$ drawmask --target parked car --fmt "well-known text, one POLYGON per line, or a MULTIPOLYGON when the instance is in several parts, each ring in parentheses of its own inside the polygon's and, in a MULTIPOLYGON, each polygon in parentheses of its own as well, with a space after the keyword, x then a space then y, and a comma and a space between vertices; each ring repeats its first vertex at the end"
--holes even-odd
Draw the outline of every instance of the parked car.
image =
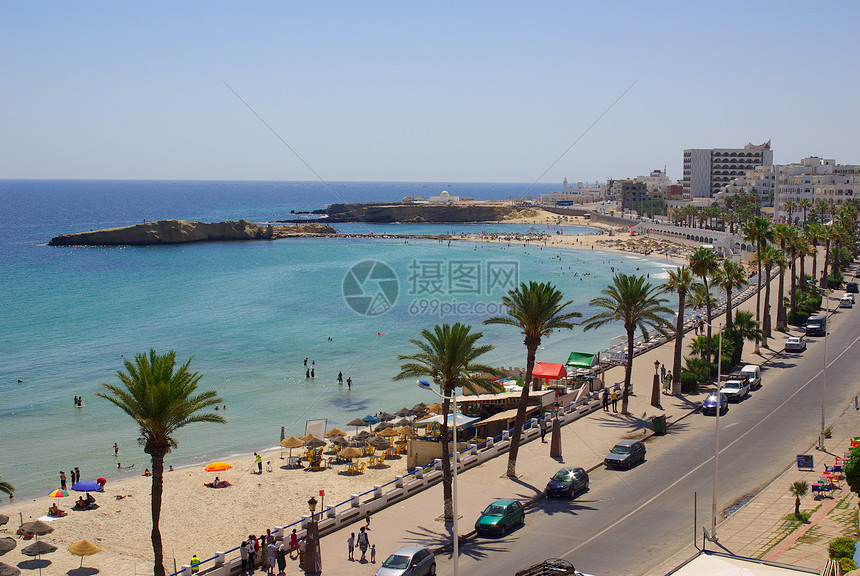
POLYGON ((806 350, 807 345, 806 341, 802 337, 792 336, 787 339, 785 345, 784 350, 787 352, 801 352, 806 350))
POLYGON ((858 289, 858 283, 856 282, 848 282, 846 285, 846 291, 850 293, 860 293, 860 289, 858 289))
POLYGON ((752 390, 760 388, 762 384, 761 374, 761 370, 760 366, 750 364, 743 367, 740 372, 741 374, 746 375, 749 380, 750 388, 752 390))
POLYGON ((574 496, 579 492, 583 492, 588 490, 589 482, 589 478, 587 473, 583 468, 570 466, 562 468, 553 475, 546 487, 546 492, 547 496, 565 496, 569 498, 574 496))
POLYGON ((703 402, 701 410, 703 415, 716 414, 719 405, 720 414, 724 414, 728 409, 728 399, 725 394, 719 394, 719 400, 716 392, 711 392, 703 402))
POLYGON ((826 332, 827 316, 822 314, 814 315, 808 317, 805 329, 805 334, 808 336, 825 336, 826 332))
POLYGON ((840 299, 839 304, 839 308, 853 308, 854 302, 853 297, 852 299, 848 293, 840 299))
POLYGON ((634 440, 622 440, 614 446, 608 455, 604 458, 604 464, 609 468, 624 468, 629 469, 637 463, 645 461, 646 448, 642 442, 634 440))
POLYGON ((850 298, 852 302, 852 303, 856 303, 855 301, 855 297, 853 294, 846 292, 845 292, 842 297, 843 298, 850 298))
POLYGON ((478 534, 484 534, 499 535, 504 534, 510 529, 516 526, 525 524, 525 512, 523 506, 518 500, 512 499, 499 499, 488 506, 482 513, 475 525, 475 529, 478 534))
POLYGON ((386 559, 375 573, 375 576, 435 576, 436 572, 435 556, 426 546, 412 545, 399 548, 386 559))
POLYGON ((720 388, 721 393, 725 394, 728 400, 738 402, 749 393, 750 387, 746 377, 738 378, 729 378, 720 388))

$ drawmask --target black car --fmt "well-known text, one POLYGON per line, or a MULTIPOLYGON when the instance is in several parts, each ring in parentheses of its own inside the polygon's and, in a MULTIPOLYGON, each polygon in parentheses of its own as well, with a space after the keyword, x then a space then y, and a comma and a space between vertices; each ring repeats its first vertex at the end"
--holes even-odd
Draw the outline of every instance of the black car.
POLYGON ((846 285, 846 291, 849 293, 860 293, 860 290, 858 290, 858 283, 854 282, 848 282, 846 285))
POLYGON ((587 472, 582 467, 564 467, 559 470, 550 480, 546 488, 546 492, 547 496, 565 496, 569 498, 574 496, 579 492, 583 492, 588 490, 589 480, 587 472))
POLYGON ((646 448, 642 442, 634 440, 623 440, 612 448, 611 452, 605 457, 604 462, 607 468, 618 468, 631 469, 636 463, 645 461, 646 448))

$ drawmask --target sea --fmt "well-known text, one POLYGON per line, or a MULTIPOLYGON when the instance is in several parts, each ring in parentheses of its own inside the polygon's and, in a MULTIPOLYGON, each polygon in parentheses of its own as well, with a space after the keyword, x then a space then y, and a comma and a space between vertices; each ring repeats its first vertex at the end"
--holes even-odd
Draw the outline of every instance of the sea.
MULTIPOLYGON (((137 352, 175 350, 179 363, 191 359, 191 369, 201 373, 200 389, 216 391, 223 399, 225 424, 192 424, 176 432, 177 447, 167 456, 166 465, 195 466, 276 446, 282 435, 304 435, 308 421, 317 420, 353 432, 346 423, 356 418, 437 400, 410 381, 395 381, 403 355, 417 351, 411 340, 438 323, 464 322, 483 333, 482 341, 496 346, 482 360, 497 366, 525 366, 523 338, 514 328, 481 324, 486 317, 503 313, 500 297, 519 281, 553 281, 572 302, 571 309, 589 315, 588 301, 608 285, 613 271, 647 273, 658 282, 673 265, 664 260, 514 242, 468 242, 380 236, 480 232, 510 235, 531 231, 569 235, 592 232, 589 228, 540 224, 336 224, 338 232, 374 233, 369 238, 312 238, 139 247, 49 247, 47 242, 59 234, 129 225, 161 219, 184 219, 210 222, 243 219, 260 223, 283 221, 337 202, 390 201, 442 192, 479 199, 513 199, 558 188, 548 184, 472 183, 129 181, 0 180, 0 477, 15 486, 16 498, 43 496, 59 485, 59 472, 79 467, 83 479, 117 479, 130 472, 117 469, 117 462, 138 474, 151 463, 138 442, 139 431, 130 416, 96 395, 103 383, 120 383, 117 374, 137 352), (83 397, 83 407, 74 407, 73 396, 83 397), (353 385, 338 384, 339 373, 353 385)), ((622 332, 618 325, 584 333, 581 328, 550 335, 541 345, 537 361, 564 362, 571 351, 596 353, 622 332)))

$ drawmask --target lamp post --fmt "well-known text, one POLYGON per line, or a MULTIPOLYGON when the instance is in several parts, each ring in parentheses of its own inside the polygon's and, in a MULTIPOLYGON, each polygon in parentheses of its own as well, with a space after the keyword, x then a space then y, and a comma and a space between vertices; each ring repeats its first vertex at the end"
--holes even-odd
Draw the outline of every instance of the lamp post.
POLYGON ((659 371, 660 361, 656 359, 654 363, 655 369, 655 374, 653 379, 652 388, 652 392, 651 405, 655 407, 661 407, 661 399, 660 380, 659 371))
POLYGON ((456 418, 457 414, 456 391, 450 397, 442 394, 433 389, 430 382, 423 379, 419 379, 416 384, 421 388, 429 391, 435 394, 440 398, 444 400, 452 400, 453 404, 453 445, 454 449, 453 456, 452 481, 452 501, 453 523, 452 527, 453 537, 453 576, 459 576, 458 564, 459 548, 458 525, 457 473, 457 462, 458 458, 457 441, 457 427, 456 418))
POLYGON ((307 574, 320 574, 322 570, 321 563, 321 557, 318 525, 315 518, 315 513, 317 501, 313 496, 308 501, 308 505, 310 512, 310 518, 307 525, 306 534, 306 550, 304 564, 304 572, 307 574))
MULTIPOLYGON (((714 460, 714 476, 713 481, 712 504, 711 531, 709 537, 711 541, 717 542, 716 527, 718 472, 719 440, 719 425, 721 409, 722 409, 721 376, 722 342, 722 325, 720 325, 718 335, 719 339, 718 350, 718 374, 716 390, 716 394, 717 406, 715 412, 715 437, 714 460)), ((710 328, 712 327, 710 323, 704 323, 710 328)), ((701 316, 693 315, 700 320, 701 316)), ((710 358, 708 364, 710 367, 710 358)))
MULTIPOLYGON (((820 452, 825 450, 824 442, 825 434, 825 418, 826 396, 827 374, 827 325, 825 320, 824 327, 823 380, 822 388, 821 411, 821 415, 819 441, 817 448, 820 452)), ((829 317, 829 300, 827 299, 826 284, 825 287, 821 288, 820 292, 825 305, 826 314, 825 319, 829 317)), ((813 288, 818 289, 812 281, 808 280, 808 284, 813 288)))

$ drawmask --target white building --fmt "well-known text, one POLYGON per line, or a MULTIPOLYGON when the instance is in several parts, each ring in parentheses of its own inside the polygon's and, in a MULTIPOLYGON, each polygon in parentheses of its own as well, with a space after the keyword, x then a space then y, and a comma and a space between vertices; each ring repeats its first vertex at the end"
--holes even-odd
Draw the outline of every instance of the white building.
POLYGON ((448 191, 443 191, 437 196, 430 196, 428 200, 431 203, 453 203, 460 202, 461 198, 458 196, 450 196, 448 191))
POLYGON ((652 170, 649 176, 638 176, 633 180, 636 182, 644 183, 646 186, 649 193, 653 193, 659 191, 666 191, 672 183, 666 174, 666 170, 652 170))
MULTIPOLYGON (((834 159, 827 159, 815 157, 803 158, 800 163, 779 166, 775 197, 774 222, 795 224, 803 222, 810 209, 815 207, 820 200, 826 201, 837 209, 848 199, 860 194, 860 165, 837 165, 834 159), (786 206, 788 201, 793 202, 793 207, 786 206), (807 209, 803 208, 802 203, 806 205, 807 209)), ((826 217, 833 216, 827 213, 826 217)))
POLYGON ((566 205, 599 202, 605 199, 606 191, 606 185, 595 182, 596 183, 578 182, 571 186, 565 177, 562 190, 538 195, 538 203, 546 205, 566 205))
POLYGON ((769 166, 773 164, 773 155, 770 141, 760 145, 753 145, 749 143, 742 149, 690 149, 684 150, 684 159, 683 178, 684 194, 692 198, 704 198, 713 197, 724 186, 730 183, 734 179, 744 175, 747 170, 751 170, 758 166, 769 166))
POLYGON ((747 170, 743 176, 734 179, 714 197, 720 201, 727 195, 731 195, 741 193, 749 193, 758 195, 761 206, 772 206, 775 194, 777 175, 777 170, 778 166, 772 165, 768 166, 757 166, 751 170, 747 170))

